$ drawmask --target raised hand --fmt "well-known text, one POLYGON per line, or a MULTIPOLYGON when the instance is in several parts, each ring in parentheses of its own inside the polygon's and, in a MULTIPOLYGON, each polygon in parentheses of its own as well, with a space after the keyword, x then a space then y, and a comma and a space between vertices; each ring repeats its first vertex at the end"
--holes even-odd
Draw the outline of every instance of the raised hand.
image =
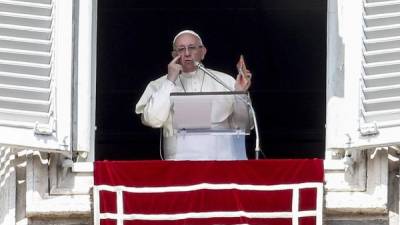
POLYGON ((238 74, 236 78, 235 89, 237 91, 247 91, 249 88, 251 84, 251 78, 252 74, 251 73, 246 67, 244 60, 243 55, 241 55, 237 65, 238 74))

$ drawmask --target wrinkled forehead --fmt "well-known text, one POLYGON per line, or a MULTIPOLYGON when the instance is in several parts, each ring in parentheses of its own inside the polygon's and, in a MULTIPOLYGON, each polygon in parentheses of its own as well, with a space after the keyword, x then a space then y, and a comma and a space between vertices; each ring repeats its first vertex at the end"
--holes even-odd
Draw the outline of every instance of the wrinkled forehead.
POLYGON ((186 31, 183 31, 179 33, 174 37, 173 42, 173 46, 176 46, 177 41, 181 39, 185 36, 185 37, 189 37, 189 38, 191 37, 197 41, 198 41, 200 45, 203 45, 203 43, 201 38, 198 34, 193 31, 189 30, 184 30, 186 31))

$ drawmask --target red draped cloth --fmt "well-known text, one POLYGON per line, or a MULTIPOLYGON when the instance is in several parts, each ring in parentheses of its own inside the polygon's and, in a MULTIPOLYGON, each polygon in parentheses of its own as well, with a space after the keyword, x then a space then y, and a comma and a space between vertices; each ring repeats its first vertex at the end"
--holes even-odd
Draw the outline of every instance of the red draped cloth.
POLYGON ((212 225, 222 224, 231 225, 235 224, 274 225, 322 225, 323 160, 308 160, 208 161, 109 161, 95 162, 94 179, 95 184, 94 191, 94 215, 96 224, 107 225, 212 225))

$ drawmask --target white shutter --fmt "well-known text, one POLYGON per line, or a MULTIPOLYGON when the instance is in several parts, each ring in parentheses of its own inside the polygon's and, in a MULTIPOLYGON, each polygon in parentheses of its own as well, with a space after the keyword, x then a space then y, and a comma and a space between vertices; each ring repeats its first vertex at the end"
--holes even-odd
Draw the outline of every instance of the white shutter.
POLYGON ((360 112, 360 138, 358 145, 380 146, 385 145, 394 145, 400 143, 400 0, 367 0, 364 4, 364 9, 363 18, 364 24, 363 29, 364 33, 363 44, 363 68, 361 76, 361 80, 360 93, 361 97, 360 112))
POLYGON ((385 28, 388 17, 371 13, 372 5, 388 3, 381 0, 329 0, 328 4, 327 95, 327 105, 325 171, 327 193, 326 198, 326 212, 336 212, 350 213, 356 211, 363 213, 383 213, 387 211, 388 187, 388 151, 378 151, 378 146, 395 145, 400 143, 400 130, 391 114, 395 108, 391 96, 397 94, 394 90, 371 98, 375 87, 383 89, 392 90, 391 86, 395 80, 388 79, 392 74, 377 72, 375 67, 386 64, 389 71, 395 60, 392 55, 380 55, 381 50, 395 49, 397 45, 394 38, 373 37, 382 31, 386 32, 385 28), (385 108, 373 106, 369 103, 377 100, 388 103, 385 108), (374 114, 380 113, 380 117, 373 118, 374 114))
POLYGON ((48 150, 69 150, 70 143, 71 87, 71 67, 72 3, 64 3, 71 1, 49 0, 0 0, 0 144, 5 145, 27 147, 48 150))

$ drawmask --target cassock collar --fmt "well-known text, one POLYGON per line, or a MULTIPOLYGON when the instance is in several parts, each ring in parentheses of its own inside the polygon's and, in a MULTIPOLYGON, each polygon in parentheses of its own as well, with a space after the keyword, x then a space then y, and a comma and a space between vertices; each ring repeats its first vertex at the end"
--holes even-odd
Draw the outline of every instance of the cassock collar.
POLYGON ((181 77, 184 79, 195 79, 200 77, 200 72, 199 74, 198 70, 195 71, 186 73, 185 72, 181 73, 181 77))

